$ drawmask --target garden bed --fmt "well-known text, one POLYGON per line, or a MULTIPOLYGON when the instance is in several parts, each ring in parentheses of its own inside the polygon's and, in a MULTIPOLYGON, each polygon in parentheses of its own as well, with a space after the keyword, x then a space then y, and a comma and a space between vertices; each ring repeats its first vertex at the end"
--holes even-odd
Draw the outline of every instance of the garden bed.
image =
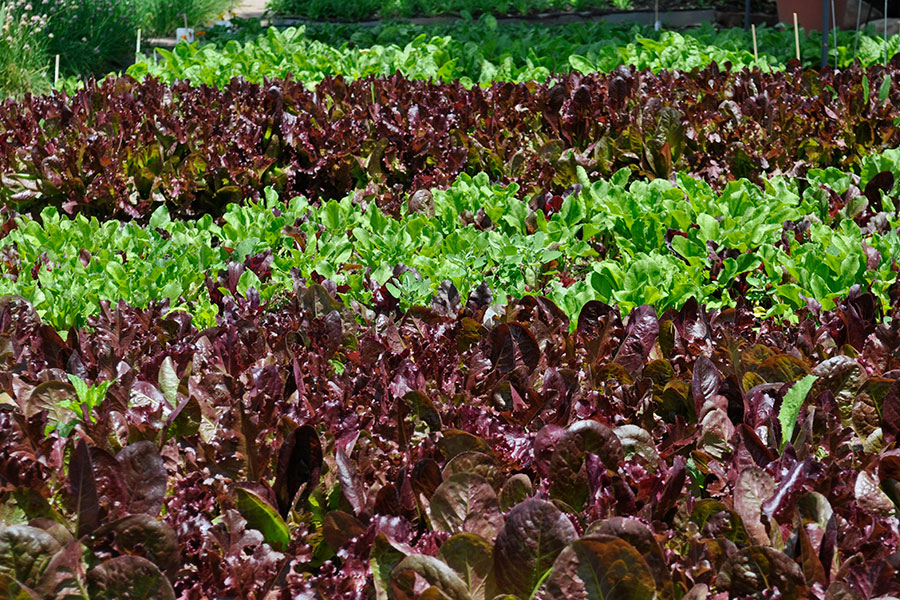
MULTIPOLYGON (((297 3, 293 0, 276 0, 270 4, 270 11, 286 22, 313 21, 354 22, 372 22, 373 17, 389 20, 406 19, 419 24, 443 23, 464 15, 477 18, 483 14, 491 14, 500 19, 525 19, 550 23, 571 22, 575 19, 611 19, 615 22, 627 20, 645 23, 648 15, 665 14, 672 25, 685 26, 701 23, 704 17, 717 12, 745 12, 744 3, 736 1, 716 3, 663 1, 658 4, 644 0, 629 0, 626 6, 606 0, 587 0, 576 3, 558 1, 532 2, 525 0, 518 4, 514 2, 498 7, 494 4, 482 4, 474 0, 460 0, 449 9, 446 3, 433 6, 423 2, 417 3, 412 0, 381 3, 377 0, 359 0, 340 4, 308 2, 297 3)), ((775 2, 755 0, 751 4, 751 13, 763 15, 775 15, 775 2)))
POLYGON ((803 38, 803 62, 794 59, 791 32, 761 26, 759 57, 744 30, 665 31, 595 22, 549 27, 484 19, 443 24, 320 25, 268 32, 249 41, 179 46, 99 81, 65 82, 50 95, 5 100, 0 114, 0 596, 29 600, 196 600, 207 598, 346 600, 762 599, 869 600, 900 596, 900 56, 900 40, 868 36, 838 35, 836 68, 817 69, 818 39, 803 38))

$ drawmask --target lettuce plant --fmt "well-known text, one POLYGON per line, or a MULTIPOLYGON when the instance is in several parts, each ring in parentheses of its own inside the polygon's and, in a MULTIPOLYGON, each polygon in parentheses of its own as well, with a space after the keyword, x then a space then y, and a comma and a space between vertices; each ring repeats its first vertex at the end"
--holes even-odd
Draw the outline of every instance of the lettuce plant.
POLYGON ((719 189, 744 176, 760 185, 768 173, 803 175, 812 169, 858 170, 865 157, 900 145, 898 90, 890 77, 895 67, 851 68, 814 77, 799 68, 777 73, 723 71, 714 65, 694 73, 633 71, 625 68, 606 76, 571 74, 544 85, 497 83, 486 89, 409 80, 396 75, 348 82, 341 78, 325 78, 312 93, 293 81, 272 82, 264 88, 235 79, 222 90, 179 83, 169 87, 151 79, 111 78, 75 93, 8 102, 0 114, 0 201, 36 215, 47 205, 67 213, 146 220, 159 205, 166 204, 173 216, 220 215, 230 202, 260 198, 267 185, 289 197, 303 195, 316 201, 357 193, 360 200, 373 201, 386 213, 397 215, 405 194, 449 185, 462 173, 487 172, 492 183, 519 184, 519 198, 552 206, 578 183, 578 166, 592 179, 608 178, 627 167, 634 178, 671 179, 680 171, 702 179, 719 189))
POLYGON ((441 594, 455 598, 670 597, 707 594, 738 597, 896 596, 900 541, 897 437, 900 430, 900 343, 897 294, 885 311, 870 293, 856 288, 828 311, 812 305, 798 312, 799 324, 755 317, 745 306, 709 311, 694 301, 660 313, 644 304, 624 318, 614 306, 594 301, 584 306, 573 325, 560 309, 543 296, 495 304, 486 285, 464 303, 452 285, 444 285, 431 303, 401 313, 386 300, 371 314, 346 308, 333 297, 334 284, 299 286, 286 302, 266 303, 251 291, 244 297, 223 297, 217 326, 198 331, 185 313, 170 313, 165 302, 146 309, 106 305, 88 329, 72 329, 64 340, 41 322, 26 302, 5 297, 0 315, 0 332, 7 348, 0 356, 0 472, 5 524, 0 531, 0 582, 25 597, 189 597, 200 595, 421 598, 441 594), (77 393, 63 377, 75 373, 89 383, 117 378, 100 404, 70 432, 41 434, 55 403, 77 393))
POLYGON ((573 317, 591 299, 617 304, 625 312, 642 303, 665 309, 697 296, 710 307, 731 306, 742 300, 760 313, 788 318, 811 299, 829 309, 855 285, 869 285, 884 306, 896 277, 891 257, 896 255, 893 177, 888 170, 897 160, 893 153, 867 158, 864 169, 867 182, 836 171, 810 175, 801 194, 799 180, 775 177, 762 190, 746 181, 729 184, 721 194, 697 180, 679 175, 676 185, 662 180, 628 183, 628 170, 593 183, 579 167, 580 184, 568 194, 529 206, 517 199, 518 186, 493 186, 486 175, 462 176, 447 190, 418 191, 408 199, 398 219, 384 213, 371 203, 362 211, 353 196, 317 205, 299 197, 285 203, 269 188, 263 202, 230 206, 222 219, 173 220, 164 206, 154 211, 147 226, 77 217, 69 220, 50 208, 43 210, 40 223, 24 217, 9 221, 9 232, 1 241, 0 292, 26 297, 46 321, 60 331, 84 324, 104 300, 142 306, 167 298, 172 311, 188 311, 199 326, 213 325, 221 294, 244 294, 253 287, 265 300, 290 292, 296 279, 335 281, 345 302, 369 306, 386 293, 403 308, 427 302, 447 280, 467 299, 479 278, 490 285, 498 302, 526 294, 545 294, 573 317), (852 194, 853 199, 841 208, 832 197, 852 194))

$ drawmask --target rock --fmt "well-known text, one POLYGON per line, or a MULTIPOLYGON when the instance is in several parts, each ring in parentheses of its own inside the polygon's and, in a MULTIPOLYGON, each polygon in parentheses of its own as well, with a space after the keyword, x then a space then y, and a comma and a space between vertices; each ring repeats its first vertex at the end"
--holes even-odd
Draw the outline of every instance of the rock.
MULTIPOLYGON (((900 31, 900 18, 887 18, 887 32, 888 36, 897 35, 900 31)), ((867 24, 874 26, 875 32, 880 36, 884 34, 885 27, 883 18, 874 20, 867 24)))
POLYGON ((883 12, 870 3, 863 0, 847 0, 845 13, 842 22, 838 22, 840 29, 850 29, 852 30, 856 28, 857 16, 858 10, 860 15, 860 20, 861 26, 866 23, 883 17, 883 12))

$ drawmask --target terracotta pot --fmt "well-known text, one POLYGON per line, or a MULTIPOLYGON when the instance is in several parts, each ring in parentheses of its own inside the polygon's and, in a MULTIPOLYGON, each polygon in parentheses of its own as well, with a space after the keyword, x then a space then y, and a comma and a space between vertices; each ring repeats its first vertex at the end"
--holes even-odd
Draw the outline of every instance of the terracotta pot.
MULTIPOLYGON (((808 31, 813 30, 819 31, 822 27, 823 13, 823 5, 821 0, 777 0, 778 17, 781 22, 793 28, 793 13, 797 13, 799 25, 808 31)), ((840 27, 846 10, 846 0, 834 0, 834 8, 837 16, 836 21, 840 27)))

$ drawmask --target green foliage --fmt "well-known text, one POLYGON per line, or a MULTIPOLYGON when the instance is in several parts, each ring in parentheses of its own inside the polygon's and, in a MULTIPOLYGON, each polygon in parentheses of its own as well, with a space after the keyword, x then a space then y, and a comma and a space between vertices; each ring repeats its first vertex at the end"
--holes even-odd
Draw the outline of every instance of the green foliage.
POLYGON ((230 14, 226 24, 216 24, 206 29, 203 38, 208 43, 213 42, 221 44, 234 40, 243 42, 248 40, 255 39, 266 32, 267 28, 263 24, 263 17, 250 17, 244 18, 230 14))
POLYGON ((290 532, 284 520, 268 502, 252 491, 244 488, 236 488, 237 506, 242 515, 247 519, 248 525, 261 532, 266 542, 278 550, 285 550, 290 542, 290 532))
POLYGON ((342 3, 331 0, 270 0, 269 5, 275 12, 305 17, 316 20, 331 19, 342 21, 353 21, 376 17, 384 18, 450 14, 465 15, 494 14, 498 15, 517 14, 523 15, 548 11, 583 10, 591 8, 607 8, 611 6, 626 8, 630 6, 630 0, 499 0, 405 0, 346 0, 342 3))
POLYGON ((0 98, 8 96, 18 97, 28 93, 39 93, 49 90, 49 82, 46 77, 49 54, 47 48, 46 19, 26 9, 27 4, 22 0, 5 0, 0 3, 0 98))
MULTIPOLYGON (((487 281, 497 302, 529 294, 545 294, 572 316, 587 302, 595 299, 620 306, 624 313, 643 303, 662 309, 681 306, 692 296, 713 308, 733 305, 740 297, 755 306, 759 315, 791 318, 811 297, 828 309, 855 284, 870 286, 883 303, 895 278, 890 257, 900 255, 900 243, 895 236, 864 231, 853 221, 853 206, 832 215, 819 196, 821 183, 842 192, 833 171, 810 173, 810 185, 801 195, 797 181, 775 176, 762 190, 747 181, 731 182, 720 194, 692 177, 678 176, 677 185, 664 180, 628 182, 625 170, 607 181, 589 182, 581 171, 582 193, 568 196, 553 215, 533 211, 517 197, 518 187, 490 185, 486 175, 461 176, 450 189, 432 191, 433 212, 404 210, 399 220, 383 214, 373 203, 361 208, 351 196, 314 205, 300 197, 284 203, 269 189, 263 202, 231 205, 219 223, 207 216, 192 222, 171 220, 164 206, 157 209, 147 226, 77 217, 62 219, 54 208, 44 209, 40 222, 22 217, 0 245, 7 258, 0 293, 27 297, 47 323, 62 330, 85 324, 102 299, 145 307, 154 300, 169 299, 172 310, 189 310, 200 328, 214 324, 217 310, 208 293, 205 279, 259 254, 272 251, 271 273, 244 269, 235 289, 239 294, 255 287, 266 300, 293 288, 292 269, 301 278, 327 277, 343 287, 345 301, 372 302, 372 283, 385 286, 405 306, 427 303, 442 281, 451 281, 465 298, 475 282, 487 281), (783 236, 785 223, 807 223, 805 234, 783 236), (865 247, 880 253, 873 265, 865 247), (484 214, 490 225, 475 222, 475 214, 484 214), (410 268, 395 276, 397 264, 410 268)), ((885 155, 869 161, 885 167, 885 155)))
POLYGON ((230 0, 62 0, 51 2, 16 0, 2 0, 0 6, 0 97, 49 92, 52 84, 54 55, 60 55, 61 87, 68 90, 78 85, 78 79, 64 79, 72 76, 104 75, 111 71, 120 70, 131 64, 134 57, 137 29, 142 28, 146 37, 152 34, 171 34, 182 22, 181 13, 186 13, 191 25, 208 23, 226 10, 230 0))
POLYGON ((65 414, 74 414, 74 418, 66 422, 58 421, 47 425, 46 435, 55 430, 63 437, 67 437, 79 422, 86 420, 96 423, 96 419, 93 415, 94 411, 103 401, 109 388, 114 384, 115 380, 104 381, 94 386, 90 386, 77 375, 66 374, 75 391, 76 397, 66 397, 58 402, 56 408, 60 410, 65 414))
MULTIPOLYGON (((499 23, 492 16, 485 16, 476 21, 463 20, 441 25, 420 25, 388 22, 374 27, 332 24, 310 24, 305 33, 311 38, 339 48, 345 43, 354 48, 365 48, 378 44, 407 44, 419 35, 449 37, 460 50, 452 52, 467 69, 477 68, 483 58, 493 64, 502 64, 506 55, 516 65, 530 61, 553 72, 569 71, 569 56, 578 55, 597 65, 601 71, 611 70, 621 64, 654 69, 672 68, 687 69, 716 60, 720 65, 730 61, 736 68, 758 64, 762 69, 775 68, 794 58, 793 32, 779 27, 759 27, 756 32, 761 59, 753 61, 752 35, 741 28, 722 29, 708 24, 681 33, 628 23, 585 22, 560 25, 537 25, 526 23, 499 23)), ((861 63, 867 65, 883 63, 884 57, 884 40, 871 29, 860 33, 857 55, 861 63)), ((802 32, 801 55, 805 67, 819 68, 822 36, 817 32, 802 32)), ((838 37, 838 64, 846 66, 852 63, 855 35, 853 31, 840 31, 838 37)), ((892 56, 900 50, 900 36, 888 37, 888 55, 892 56)))
POLYGON ((100 75, 116 69, 121 69, 130 63, 135 51, 137 24, 135 8, 131 0, 62 0, 45 4, 34 2, 35 10, 46 16, 51 36, 48 49, 50 56, 60 54, 61 73, 69 75, 100 75))
MULTIPOLYGON (((289 78, 313 85, 328 76, 341 74, 350 79, 362 78, 368 75, 389 75, 397 71, 414 78, 452 80, 460 76, 455 69, 455 61, 448 51, 449 39, 419 37, 403 47, 393 45, 372 47, 365 50, 353 50, 333 47, 305 38, 303 28, 281 31, 271 28, 255 41, 244 44, 231 40, 220 49, 214 45, 178 44, 173 51, 157 49, 163 60, 159 63, 147 59, 141 60, 128 69, 128 73, 138 78, 149 75, 171 82, 177 80, 189 80, 195 84, 223 85, 236 76, 252 82, 262 82, 263 78, 289 78)), ((546 78, 548 72, 533 73, 532 79, 546 78)))
POLYGON ((187 307, 177 302, 180 296, 198 299, 191 311, 203 322, 211 323, 214 310, 202 290, 205 273, 226 263, 224 250, 211 248, 211 232, 216 230, 208 217, 190 225, 168 222, 168 216, 162 211, 151 220, 149 229, 110 221, 102 223, 81 217, 70 220, 60 217, 56 210, 48 208, 41 213, 41 223, 23 218, 20 228, 5 239, 3 244, 16 244, 21 260, 33 262, 45 251, 52 262, 34 271, 32 276, 21 273, 16 283, 6 280, 0 283, 1 293, 21 293, 30 299, 40 310, 49 312, 50 322, 59 329, 67 329, 72 324, 83 323, 86 316, 96 311, 100 299, 116 300, 121 298, 139 305, 146 305, 153 300, 169 298, 175 311, 187 307), (156 229, 167 221, 166 232, 172 236, 168 241, 156 229), (124 252, 124 261, 116 250, 124 252))
POLYGON ((802 406, 810 390, 817 379, 816 375, 808 375, 794 384, 791 388, 785 395, 778 415, 778 419, 781 426, 781 445, 782 449, 790 439, 798 418, 802 406))
MULTIPOLYGON (((390 23, 374 27, 347 25, 319 25, 268 32, 241 43, 232 39, 223 44, 180 44, 173 52, 163 51, 164 60, 160 64, 145 58, 128 71, 135 76, 153 75, 169 82, 182 79, 221 86, 238 76, 252 82, 289 76, 311 86, 327 76, 341 74, 348 78, 400 73, 408 77, 449 81, 459 79, 468 85, 504 81, 546 80, 551 74, 575 70, 583 72, 608 72, 623 64, 639 68, 688 70, 715 62, 737 68, 758 67, 764 70, 777 69, 793 57, 791 33, 780 29, 762 27, 757 31, 763 52, 754 60, 750 35, 740 29, 718 30, 708 25, 689 32, 656 31, 646 27, 598 22, 551 26, 520 24, 500 24, 490 15, 477 21, 461 21, 450 25, 426 26, 390 23)), ((883 61, 884 42, 872 33, 861 34, 859 57, 863 65, 874 64, 883 61)), ((853 35, 845 31, 839 38, 839 61, 844 67, 853 61, 853 35)), ((818 66, 820 46, 814 31, 803 45, 806 65, 818 66)), ((888 39, 888 51, 891 56, 900 49, 900 35, 888 39)))

